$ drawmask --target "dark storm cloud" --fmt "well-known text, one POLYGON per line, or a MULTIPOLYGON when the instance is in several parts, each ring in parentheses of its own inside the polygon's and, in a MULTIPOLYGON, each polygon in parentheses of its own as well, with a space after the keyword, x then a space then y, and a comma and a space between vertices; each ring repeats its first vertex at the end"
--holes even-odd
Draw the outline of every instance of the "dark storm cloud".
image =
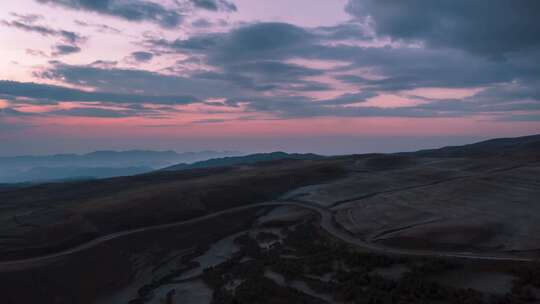
POLYGON ((268 111, 284 117, 307 116, 390 116, 433 117, 470 115, 483 112, 518 111, 533 110, 539 97, 536 83, 540 80, 540 68, 534 52, 523 52, 520 57, 513 57, 503 61, 484 60, 458 50, 397 47, 365 47, 338 43, 334 44, 325 43, 350 38, 353 32, 350 25, 310 29, 306 29, 284 23, 260 23, 246 25, 228 32, 197 35, 183 40, 152 39, 146 42, 159 51, 187 54, 217 69, 213 71, 194 71, 188 77, 159 74, 142 70, 119 69, 112 66, 75 66, 56 63, 38 75, 41 77, 94 88, 101 91, 112 91, 125 93, 142 92, 147 95, 184 93, 204 98, 211 97, 229 97, 229 106, 235 106, 239 96, 252 96, 247 103, 251 111, 268 111), (350 108, 348 104, 359 102, 383 93, 397 94, 401 91, 428 87, 441 88, 468 88, 487 87, 470 100, 430 101, 422 106, 391 109, 381 109, 374 107, 350 108), (318 69, 292 63, 287 60, 296 58, 323 60, 339 60, 348 64, 331 69, 336 79, 357 86, 362 96, 346 95, 330 100, 316 101, 296 96, 296 92, 333 90, 330 85, 306 79, 310 77, 324 76, 328 69, 318 69), (355 71, 359 68, 372 70, 379 77, 369 78, 355 71), (273 98, 259 96, 265 91, 279 97, 273 98), (523 102, 519 99, 528 98, 534 102, 523 102), (285 91, 294 96, 285 99, 285 91), (512 89, 511 83, 520 87, 512 89))
POLYGON ((72 54, 77 53, 81 51, 81 48, 77 46, 73 45, 58 44, 60 45, 54 45, 52 55, 55 56, 59 56, 72 54))
POLYGON ((341 50, 347 46, 329 47, 321 43, 329 41, 338 41, 352 36, 351 24, 339 26, 310 29, 302 28, 291 24, 270 22, 271 23, 256 23, 244 25, 227 32, 195 35, 186 39, 169 40, 156 38, 145 41, 147 47, 164 52, 187 54, 204 61, 208 65, 218 68, 217 71, 201 73, 197 76, 231 82, 241 87, 257 91, 288 90, 295 92, 302 91, 319 91, 332 89, 328 84, 306 79, 315 76, 321 76, 325 74, 325 70, 297 64, 293 64, 287 60, 300 58, 315 59, 336 59, 345 54, 350 58, 357 55, 353 52, 359 48, 350 48, 350 50, 341 50))
POLYGON ((534 80, 517 81, 503 86, 495 86, 482 91, 476 94, 477 98, 481 99, 486 102, 490 101, 500 103, 500 102, 515 101, 535 100, 540 101, 540 79, 534 80))
POLYGON ((23 21, 28 19, 26 18, 18 20, 10 21, 1 20, 2 25, 10 27, 15 28, 29 32, 37 33, 44 36, 53 36, 62 38, 65 41, 71 43, 77 43, 82 42, 86 40, 86 38, 74 32, 65 30, 57 30, 46 26, 33 24, 33 21, 23 21))
POLYGON ((191 0, 191 1, 196 7, 212 11, 227 11, 231 12, 237 10, 237 7, 232 2, 223 0, 191 0))
POLYGON ((245 97, 225 100, 225 104, 235 108, 242 105, 249 111, 273 113, 277 117, 287 119, 313 117, 465 117, 488 114, 498 120, 532 121, 540 117, 535 113, 540 113, 540 101, 518 101, 510 99, 505 101, 494 102, 484 99, 483 92, 461 99, 450 99, 444 100, 423 98, 424 103, 414 106, 387 108, 382 108, 374 106, 362 106, 361 104, 378 94, 368 91, 352 94, 345 94, 332 99, 322 100, 317 100, 303 96, 245 97), (534 112, 530 114, 522 114, 526 112, 534 112))
POLYGON ((35 99, 40 99, 47 100, 50 104, 50 101, 76 101, 122 103, 144 103, 167 104, 185 104, 197 102, 196 98, 189 96, 168 96, 162 95, 152 96, 137 94, 121 94, 105 92, 88 92, 59 86, 31 83, 27 83, 11 81, 0 81, 0 94, 16 97, 21 97, 35 99))
POLYGON ((124 111, 106 109, 102 108, 73 108, 69 109, 65 109, 48 112, 47 114, 66 116, 89 117, 108 118, 117 118, 134 116, 133 113, 124 111))
POLYGON ((332 99, 319 101, 303 96, 248 97, 235 99, 230 99, 225 102, 230 105, 243 104, 249 111, 258 112, 267 112, 272 113, 278 117, 286 119, 316 117, 419 117, 437 117, 441 116, 445 117, 450 115, 440 115, 438 112, 414 107, 402 108, 382 108, 370 106, 344 106, 353 103, 362 103, 373 94, 367 93, 358 93, 356 99, 351 96, 342 96, 332 99))
POLYGON ((99 91, 152 95, 169 94, 188 94, 204 99, 211 97, 227 98, 226 105, 232 107, 246 106, 247 112, 266 112, 282 118, 325 116, 356 117, 386 116, 393 117, 460 117, 481 114, 510 115, 537 110, 539 102, 540 65, 537 59, 539 54, 533 49, 524 50, 502 61, 486 60, 470 53, 450 48, 432 48, 397 46, 364 46, 341 41, 354 39, 357 28, 360 33, 357 40, 362 42, 369 41, 369 36, 362 33, 362 26, 348 23, 331 27, 305 28, 283 23, 256 23, 244 25, 226 32, 194 35, 186 39, 169 40, 157 38, 146 40, 144 45, 155 52, 187 55, 191 63, 201 62, 212 70, 190 70, 187 76, 166 75, 142 70, 122 69, 112 66, 68 65, 57 62, 36 75, 40 77, 93 88, 99 91), (389 108, 350 106, 381 94, 400 94, 404 91, 420 88, 480 88, 485 88, 473 96, 456 100, 432 100, 424 97, 421 105, 416 106, 389 108), (329 100, 316 100, 300 95, 305 91, 333 90, 332 85, 312 80, 322 76, 334 78, 356 88, 359 93, 347 94, 329 100), (292 59, 327 60, 337 60, 343 63, 338 66, 323 68, 293 63, 292 59))
MULTIPOLYGON (((217 81, 221 82, 231 88, 231 83, 235 85, 240 90, 250 90, 262 93, 266 91, 281 90, 308 91, 323 91, 330 90, 333 88, 326 84, 314 81, 304 80, 295 76, 288 78, 277 77, 277 74, 250 74, 245 71, 239 72, 227 71, 224 73, 206 72, 194 74, 191 79, 204 79, 217 81)), ((296 72, 292 72, 295 68, 291 66, 290 71, 292 76, 296 72)), ((231 95, 225 92, 221 96, 231 95)), ((287 70, 281 71, 284 75, 287 71, 287 70)))
POLYGON ((158 96, 165 95, 182 96, 186 95, 195 96, 202 98, 225 96, 229 96, 240 93, 228 83, 221 80, 201 77, 191 77, 168 75, 137 69, 124 69, 111 66, 87 65, 69 65, 58 62, 51 62, 52 65, 47 69, 35 72, 35 76, 40 78, 61 81, 66 83, 89 87, 99 91, 110 92, 116 92, 129 95, 138 94, 144 94, 148 96, 158 96))
POLYGON ((189 39, 184 40, 178 39, 173 41, 169 41, 165 39, 159 39, 153 38, 145 42, 152 47, 159 48, 171 52, 185 51, 186 52, 196 52, 207 51, 214 47, 218 45, 220 39, 222 39, 223 34, 212 33, 210 34, 202 34, 204 35, 190 37, 189 39))
POLYGON ((62 30, 58 32, 60 33, 60 35, 67 41, 73 43, 85 42, 86 38, 81 36, 78 34, 74 32, 62 30))
POLYGON ((199 28, 210 28, 213 24, 213 23, 205 19, 201 18, 199 18, 191 23, 192 26, 199 28))
POLYGON ((323 74, 322 70, 313 69, 298 65, 269 60, 256 61, 240 63, 223 64, 223 73, 210 73, 212 72, 197 74, 196 76, 202 78, 217 79, 234 83, 240 87, 250 89, 257 91, 264 91, 280 89, 284 90, 311 91, 329 90, 331 88, 326 85, 317 82, 304 80, 305 77, 312 76, 318 76, 323 74))
POLYGON ((464 116, 474 114, 490 113, 505 117, 506 121, 512 116, 522 116, 524 112, 531 112, 540 111, 540 91, 537 84, 533 83, 523 83, 518 82, 494 86, 483 90, 471 96, 460 99, 436 100, 431 100, 427 103, 419 105, 416 108, 444 113, 452 113, 456 115, 464 116))
POLYGON ((138 62, 147 62, 151 60, 154 56, 154 54, 149 52, 139 51, 135 52, 134 52, 130 55, 138 62))
POLYGON ((357 48, 353 51, 342 49, 341 51, 337 49, 324 51, 328 57, 336 55, 332 53, 341 53, 338 57, 345 58, 351 62, 351 67, 366 68, 371 69, 378 74, 378 78, 368 79, 364 74, 342 72, 337 78, 345 82, 381 91, 392 91, 409 90, 417 88, 433 87, 456 88, 480 87, 515 81, 540 79, 540 66, 535 58, 534 54, 524 55, 518 58, 512 58, 502 62, 479 59, 472 55, 455 50, 435 50, 419 48, 357 48))
POLYGON ((221 19, 215 21, 211 21, 207 19, 201 18, 199 18, 191 22, 191 25, 196 28, 206 29, 218 27, 224 27, 230 25, 228 21, 221 19))
POLYGON ((198 77, 232 82, 241 87, 258 91, 278 90, 315 91, 331 89, 327 85, 318 82, 305 80, 306 77, 323 75, 323 71, 316 69, 289 63, 283 61, 296 55, 304 53, 306 49, 314 46, 316 36, 300 27, 283 23, 257 23, 235 29, 226 33, 211 33, 190 37, 189 39, 169 41, 164 39, 152 39, 145 42, 152 47, 167 52, 189 53, 194 56, 203 56, 207 64, 220 68, 220 72, 207 72, 194 75, 198 77))
POLYGON ((278 59, 288 57, 303 48, 310 45, 316 37, 304 29, 290 24, 282 23, 258 23, 251 25, 242 27, 232 31, 219 39, 215 40, 217 48, 210 51, 210 62, 215 63, 222 61, 236 62, 240 61, 268 59, 278 59))
POLYGON ((234 96, 236 92, 228 83, 236 84, 236 91, 243 90, 265 91, 274 90, 318 91, 331 89, 328 85, 303 79, 306 77, 323 75, 322 71, 277 60, 289 57, 291 50, 297 47, 305 48, 312 46, 307 42, 313 39, 313 35, 302 29, 289 24, 270 23, 243 27, 229 33, 217 33, 195 36, 187 40, 168 41, 163 39, 154 39, 147 41, 152 47, 171 52, 189 52, 193 54, 204 55, 209 64, 221 68, 220 72, 201 72, 193 73, 188 77, 167 76, 140 70, 104 69, 82 66, 55 65, 50 69, 41 74, 42 77, 64 81, 75 84, 94 87, 110 91, 128 89, 139 90, 144 87, 154 91, 168 91, 172 88, 184 88, 185 92, 198 96, 234 96), (213 91, 217 95, 208 95, 213 91))
POLYGON ((45 4, 52 4, 78 10, 83 10, 116 17, 131 21, 148 21, 156 23, 165 28, 171 28, 177 26, 183 19, 182 15, 176 10, 167 8, 160 4, 149 1, 138 0, 128 1, 106 0, 36 0, 37 2, 45 4))
POLYGON ((298 48, 303 48, 311 46, 315 36, 304 29, 290 24, 282 23, 255 23, 235 29, 226 33, 215 33, 203 34, 185 39, 178 39, 173 41, 169 41, 164 39, 152 39, 147 41, 151 46, 161 48, 172 51, 200 53, 206 55, 211 63, 217 64, 231 62, 238 62, 256 60, 263 60, 280 59, 291 56, 300 51, 298 48))
POLYGON ((319 105, 328 106, 334 106, 347 105, 364 102, 370 98, 375 97, 379 94, 371 91, 364 91, 357 93, 350 93, 344 94, 335 98, 315 102, 319 105))
POLYGON ((227 66, 228 70, 232 72, 244 72, 256 74, 265 74, 265 76, 272 79, 285 77, 292 78, 297 77, 314 76, 323 74, 322 71, 301 66, 293 64, 289 64, 278 61, 253 61, 255 62, 250 62, 238 64, 232 64, 227 66))
MULTIPOLYGON (((513 81, 519 79, 540 77, 540 66, 537 61, 538 53, 533 51, 524 52, 518 57, 514 56, 503 62, 483 60, 461 51, 449 49, 433 49, 401 47, 365 47, 338 43, 328 44, 333 41, 337 42, 354 37, 354 31, 359 30, 358 39, 368 39, 361 33, 358 25, 345 24, 332 27, 323 27, 311 29, 305 29, 293 25, 280 23, 258 23, 243 26, 226 33, 203 34, 185 39, 170 41, 162 39, 155 39, 147 41, 151 46, 165 51, 202 56, 209 65, 219 67, 223 70, 223 78, 255 81, 253 67, 254 63, 272 62, 282 62, 287 59, 300 58, 326 60, 337 60, 350 63, 341 69, 341 73, 336 78, 348 83, 381 91, 392 91, 407 90, 422 87, 449 87, 454 88, 483 86, 513 81), (369 68, 380 76, 375 80, 366 78, 365 76, 346 72, 355 68, 369 68)), ((273 66, 260 64, 261 68, 256 72, 264 79, 266 75, 271 75, 273 66)), ((273 89, 272 85, 258 82, 260 88, 269 85, 269 89, 273 89)))
POLYGON ((349 22, 332 26, 328 26, 318 27, 312 30, 315 33, 322 39, 327 38, 331 41, 334 40, 369 40, 373 38, 367 31, 365 27, 361 24, 353 22, 349 22))
POLYGON ((532 0, 509 1, 505 0, 451 0, 429 1, 416 0, 408 1, 374 0, 349 0, 347 11, 351 14, 362 19, 370 17, 378 34, 411 41, 421 41, 432 47, 447 47, 460 49, 498 59, 507 53, 540 46, 540 1, 532 0))
POLYGON ((184 19, 184 14, 189 13, 189 3, 192 7, 214 11, 236 11, 236 5, 224 0, 196 0, 182 1, 178 0, 175 7, 167 7, 158 3, 153 1, 141 0, 124 1, 118 0, 35 0, 40 3, 56 5, 72 9, 87 11, 119 18, 129 21, 140 22, 145 21, 155 23, 164 28, 173 28, 179 25, 184 19))

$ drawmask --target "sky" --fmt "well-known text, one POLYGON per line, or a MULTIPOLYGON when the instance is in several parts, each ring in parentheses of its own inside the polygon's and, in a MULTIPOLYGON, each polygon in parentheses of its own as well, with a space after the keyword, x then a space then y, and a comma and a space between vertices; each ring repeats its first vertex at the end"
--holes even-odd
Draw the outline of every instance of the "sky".
POLYGON ((143 149, 189 151, 212 149, 257 152, 278 150, 332 154, 405 151, 466 143, 489 138, 540 134, 540 2, 536 0, 444 0, 438 1, 340 0, 19 0, 0 2, 0 156, 28 154, 79 153, 107 149, 143 149))

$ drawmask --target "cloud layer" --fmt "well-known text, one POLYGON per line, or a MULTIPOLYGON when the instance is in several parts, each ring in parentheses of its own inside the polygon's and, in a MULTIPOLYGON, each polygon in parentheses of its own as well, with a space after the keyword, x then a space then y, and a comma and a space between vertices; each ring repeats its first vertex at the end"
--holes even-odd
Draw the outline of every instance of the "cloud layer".
MULTIPOLYGON (((5 64, 5 70, 18 72, 0 80, 0 128, 12 124, 11 133, 28 125, 76 125, 84 123, 95 128, 130 127, 174 134, 181 128, 191 128, 188 135, 198 136, 199 132, 219 136, 258 135, 321 132, 331 125, 335 133, 377 132, 387 128, 395 132, 426 132, 442 121, 456 122, 445 126, 447 132, 468 132, 465 126, 486 125, 482 132, 495 132, 503 128, 540 128, 540 8, 536 1, 526 0, 519 3, 501 0, 487 1, 446 0, 440 1, 349 0, 342 8, 343 18, 333 24, 314 21, 302 22, 303 15, 295 18, 249 15, 246 2, 219 0, 31 0, 34 5, 66 16, 67 22, 56 16, 40 15, 35 12, 6 14, 0 20, 4 30, 44 37, 43 42, 24 46, 22 55, 5 64), (280 126, 281 133, 275 131, 274 126, 280 126)), ((276 3, 254 0, 249 4, 262 12, 276 3)), ((301 12, 306 1, 291 1, 286 10, 301 12)))
POLYGON ((0 23, 1 25, 16 29, 49 37, 55 37, 61 39, 58 43, 52 47, 52 56, 58 56, 67 55, 80 52, 81 50, 79 44, 84 43, 88 38, 76 32, 61 29, 57 29, 44 25, 37 24, 37 21, 44 19, 42 15, 32 14, 24 15, 14 13, 10 14, 17 19, 11 21, 1 20, 0 23))
POLYGON ((139 22, 144 21, 155 23, 164 28, 173 28, 181 24, 184 19, 184 14, 189 12, 189 4, 195 7, 212 11, 224 10, 225 11, 236 11, 236 5, 224 0, 193 0, 182 3, 179 1, 169 7, 153 1, 139 0, 124 1, 122 0, 35 0, 40 3, 55 5, 72 9, 86 11, 115 17, 129 21, 139 22))
POLYGON ((418 0, 406 1, 370 0, 350 0, 347 6, 347 11, 358 18, 372 22, 375 30, 379 35, 387 35, 395 39, 418 41, 424 42, 428 47, 447 47, 459 49, 496 59, 502 58, 505 54, 540 47, 540 24, 538 20, 540 9, 540 2, 533 0, 525 0, 517 2, 502 0, 481 0, 477 1, 459 0, 425 1, 418 0))

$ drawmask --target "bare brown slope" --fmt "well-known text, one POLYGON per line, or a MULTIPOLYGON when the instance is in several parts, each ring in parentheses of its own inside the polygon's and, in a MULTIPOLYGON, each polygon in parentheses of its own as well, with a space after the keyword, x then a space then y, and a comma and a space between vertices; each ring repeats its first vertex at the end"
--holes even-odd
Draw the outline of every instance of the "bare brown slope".
POLYGON ((485 157, 495 157, 512 156, 517 157, 522 156, 535 158, 536 160, 540 159, 540 134, 534 135, 511 138, 501 138, 493 139, 471 144, 459 146, 452 146, 428 150, 423 150, 411 153, 407 153, 417 156, 426 157, 472 157, 476 158, 485 157))
POLYGON ((339 160, 326 160, 322 161, 285 161, 263 166, 241 167, 230 169, 221 169, 169 172, 96 181, 61 184, 51 184, 0 192, 0 226, 2 230, 0 237, 0 256, 4 259, 11 259, 39 255, 51 252, 77 244, 97 236, 123 230, 187 219, 209 213, 245 204, 255 203, 274 198, 287 191, 303 186, 339 177, 343 174, 339 160))

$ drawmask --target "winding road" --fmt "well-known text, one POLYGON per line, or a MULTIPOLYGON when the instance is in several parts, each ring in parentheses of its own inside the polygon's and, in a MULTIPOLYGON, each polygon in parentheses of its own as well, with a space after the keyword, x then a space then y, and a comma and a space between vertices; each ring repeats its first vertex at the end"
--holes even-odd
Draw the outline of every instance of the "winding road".
POLYGON ((458 258, 476 260, 506 261, 527 262, 538 261, 534 258, 519 257, 507 255, 486 255, 467 252, 440 252, 425 250, 412 250, 408 249, 392 248, 372 243, 366 242, 353 236, 347 232, 339 228, 334 221, 333 214, 330 209, 311 203, 298 200, 292 201, 275 201, 242 206, 224 210, 189 220, 119 232, 100 237, 88 242, 72 248, 57 253, 25 259, 0 262, 0 272, 14 271, 52 262, 60 258, 68 256, 91 248, 104 243, 130 235, 143 232, 156 231, 197 223, 224 215, 261 207, 278 206, 294 206, 310 210, 319 214, 320 218, 320 227, 333 237, 367 251, 384 254, 426 257, 458 258))

